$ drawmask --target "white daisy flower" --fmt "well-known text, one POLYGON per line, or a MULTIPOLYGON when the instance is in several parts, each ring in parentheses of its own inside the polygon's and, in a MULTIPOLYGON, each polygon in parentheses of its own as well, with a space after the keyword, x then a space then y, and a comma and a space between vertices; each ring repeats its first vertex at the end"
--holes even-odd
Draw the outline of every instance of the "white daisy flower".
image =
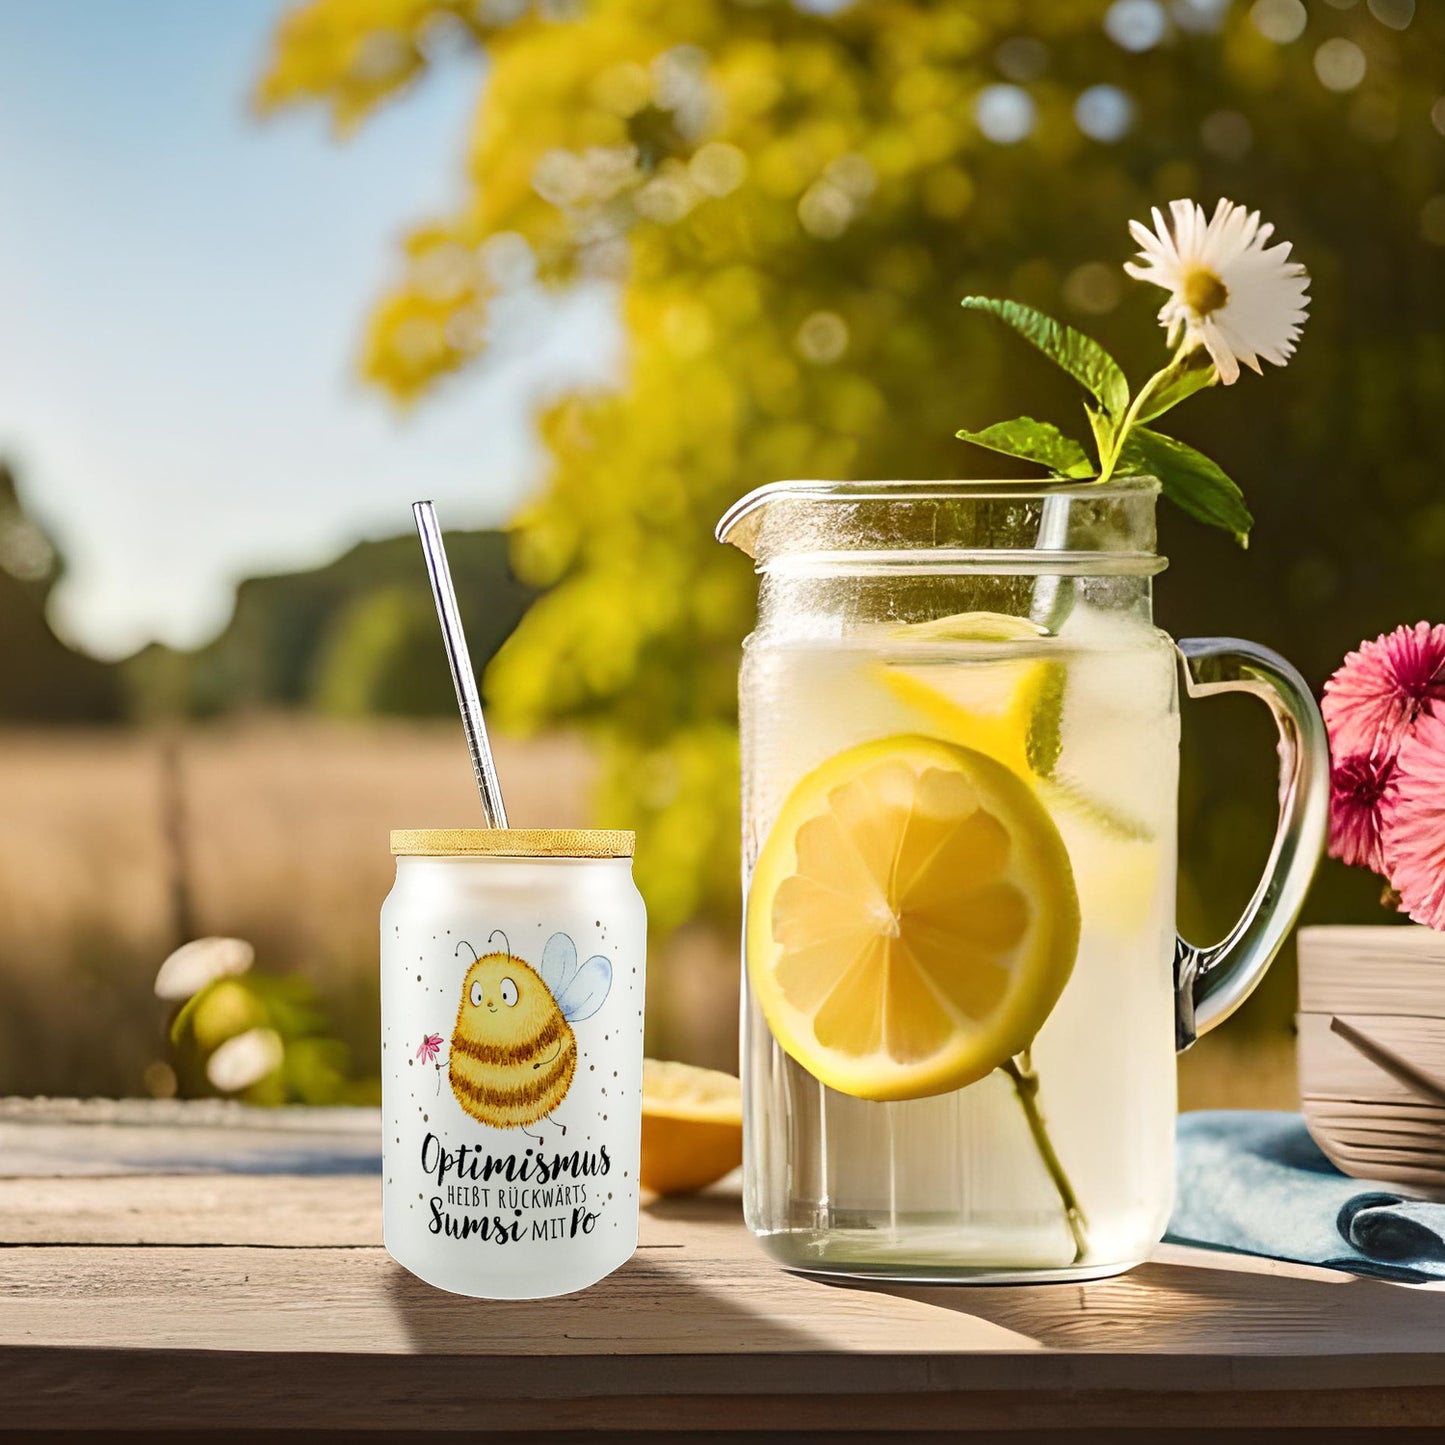
POLYGON ((222 977, 239 975, 247 971, 254 962, 255 954, 253 946, 244 940, 220 937, 209 937, 189 941, 169 955, 158 972, 154 986, 156 997, 173 1001, 188 999, 210 983, 222 977))
POLYGON ((253 1085, 280 1067, 284 1059, 284 1041, 275 1030, 265 1027, 256 1027, 225 1041, 211 1054, 206 1067, 207 1076, 215 1088, 224 1093, 235 1093, 253 1085))
POLYGON ((1140 263, 1126 263, 1124 268, 1131 277, 1161 286, 1171 294, 1158 314, 1172 347, 1182 331, 1189 350, 1200 344, 1208 351, 1224 385, 1237 381, 1242 363, 1261 373, 1260 358, 1282 366, 1289 359, 1307 314, 1309 278, 1303 265, 1289 260, 1290 244, 1265 245, 1275 229, 1243 206, 1221 199, 1207 222, 1203 208, 1190 200, 1171 201, 1172 231, 1157 207, 1153 208, 1154 232, 1138 221, 1130 221, 1130 231, 1141 247, 1140 263))

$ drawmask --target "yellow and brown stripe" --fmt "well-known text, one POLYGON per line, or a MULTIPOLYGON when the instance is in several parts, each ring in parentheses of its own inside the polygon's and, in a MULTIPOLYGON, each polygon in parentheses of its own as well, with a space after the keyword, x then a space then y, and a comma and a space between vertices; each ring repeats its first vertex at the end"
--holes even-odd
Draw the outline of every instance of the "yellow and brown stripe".
POLYGON ((465 1111, 485 1124, 502 1130, 536 1122, 557 1107, 565 1098, 576 1069, 577 1049, 571 1029, 559 1014, 554 1016, 558 1029, 550 1024, 525 1044, 507 1047, 492 1046, 463 1038, 454 1039, 450 1057, 449 1078, 455 1096, 465 1111))
POLYGON ((520 1042, 502 1045, 483 1042, 462 1031, 461 1019, 452 1044, 453 1052, 460 1052, 479 1064, 511 1065, 525 1062, 530 1065, 536 1062, 539 1055, 549 1055, 553 1043, 572 1033, 560 1010, 552 1012, 538 1032, 531 1038, 520 1042))

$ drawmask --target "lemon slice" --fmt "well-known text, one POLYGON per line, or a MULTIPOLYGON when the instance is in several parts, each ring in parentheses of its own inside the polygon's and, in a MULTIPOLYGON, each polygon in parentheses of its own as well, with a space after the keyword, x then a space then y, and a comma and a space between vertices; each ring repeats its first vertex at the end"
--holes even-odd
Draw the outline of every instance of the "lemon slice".
MULTIPOLYGON (((1050 812, 1067 811, 1120 841, 1151 841, 1154 831, 1127 813, 1093 796, 1074 781, 1055 772, 1061 750, 1067 664, 1050 658, 1001 658, 975 668, 962 660, 934 664, 891 661, 881 667, 884 684, 943 740, 979 750, 1033 783, 1050 812)), ((1027 619, 989 612, 972 612, 895 628, 893 635, 912 644, 932 641, 993 643, 1030 640, 1047 635, 1047 630, 1027 619)))
POLYGON ((644 1059, 640 1183, 658 1194, 690 1193, 718 1180, 741 1163, 742 1151, 741 1084, 735 1076, 681 1063, 644 1059))
MULTIPOLYGON (((971 666, 964 662, 913 664, 896 660, 883 665, 883 678, 893 694, 929 722, 944 739, 982 752, 1024 777, 1039 771, 1056 758, 1063 671, 1060 664, 1040 658, 1022 657, 988 661, 986 665, 971 666), (1051 747, 1052 756, 1040 758, 1051 747)), ((971 612, 896 628, 893 635, 910 644, 1031 641, 1047 635, 1047 630, 1028 619, 990 612, 971 612)))
POLYGON ((1010 641, 1048 636, 1048 629, 1032 620, 1013 615, 986 611, 975 611, 941 617, 901 626, 893 630, 895 635, 911 639, 991 642, 1010 641))
POLYGON ((1057 829, 1028 783, 982 752, 922 736, 906 735, 865 744, 836 755, 800 782, 787 799, 758 857, 748 896, 747 955, 750 985, 774 1035, 786 1052, 830 1088, 868 1099, 908 1099, 946 1092, 976 1081, 1028 1046, 1056 1003, 1072 969, 1079 936, 1079 904, 1069 859, 1057 829))

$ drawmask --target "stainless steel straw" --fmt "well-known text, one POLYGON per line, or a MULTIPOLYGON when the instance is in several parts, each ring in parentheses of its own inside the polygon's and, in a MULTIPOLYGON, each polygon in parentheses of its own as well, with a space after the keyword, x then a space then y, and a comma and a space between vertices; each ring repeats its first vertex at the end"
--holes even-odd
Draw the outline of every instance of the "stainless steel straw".
MULTIPOLYGON (((1072 606, 1072 592, 1062 588, 1059 575, 1039 575, 1034 588, 1030 614, 1032 620, 1055 635, 1072 606)), ((1045 497, 1042 507, 1036 549, 1041 552, 1065 550, 1067 541, 1070 500, 1068 496, 1050 495, 1045 497)))
POLYGON ((413 512, 422 545, 484 815, 489 828, 505 829, 508 825, 501 790, 488 740, 478 691, 456 599, 441 532, 433 504, 430 500, 413 503, 413 512))

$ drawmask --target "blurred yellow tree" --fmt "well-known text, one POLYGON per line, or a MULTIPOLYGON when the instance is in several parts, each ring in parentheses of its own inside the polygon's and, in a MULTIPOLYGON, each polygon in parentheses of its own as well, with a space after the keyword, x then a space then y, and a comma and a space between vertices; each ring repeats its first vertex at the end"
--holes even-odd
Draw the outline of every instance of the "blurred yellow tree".
MULTIPOLYGON (((540 419, 551 462, 538 496, 515 521, 514 566, 544 593, 492 666, 488 688, 499 723, 514 727, 587 719, 610 761, 602 817, 641 825, 638 876, 658 925, 736 906, 735 670, 754 595, 745 561, 712 541, 714 520, 744 490, 785 476, 956 475, 999 468, 952 439, 955 430, 1028 409, 1076 405, 1064 386, 957 307, 968 291, 1008 295, 1069 317, 1151 371, 1161 350, 1150 296, 1125 294, 1126 219, 1176 195, 1228 195, 1263 207, 1316 275, 1316 317, 1290 372, 1230 396, 1228 431, 1209 448, 1244 485, 1259 521, 1250 562, 1229 556, 1229 541, 1177 529, 1180 604, 1172 622, 1282 619, 1274 641, 1318 673, 1365 629, 1406 616, 1445 556, 1445 512, 1429 477, 1445 383, 1445 346, 1427 321, 1441 297, 1443 109, 1436 100, 1445 8, 1397 3, 1305 7, 1296 0, 857 0, 852 5, 755 0, 313 0, 284 16, 258 97, 263 109, 318 102, 344 132, 462 49, 485 52, 464 193, 455 212, 411 232, 400 277, 371 313, 362 361, 365 376, 404 403, 484 356, 491 299, 519 281, 561 288, 595 276, 615 282, 628 345, 617 389, 567 396, 540 419), (1392 470, 1360 522, 1361 467, 1392 470), (1349 548, 1390 563, 1357 587, 1349 548)), ((1237 807, 1216 867, 1237 870, 1237 807)), ((1194 404, 1202 426, 1222 414, 1213 395, 1194 404)))

